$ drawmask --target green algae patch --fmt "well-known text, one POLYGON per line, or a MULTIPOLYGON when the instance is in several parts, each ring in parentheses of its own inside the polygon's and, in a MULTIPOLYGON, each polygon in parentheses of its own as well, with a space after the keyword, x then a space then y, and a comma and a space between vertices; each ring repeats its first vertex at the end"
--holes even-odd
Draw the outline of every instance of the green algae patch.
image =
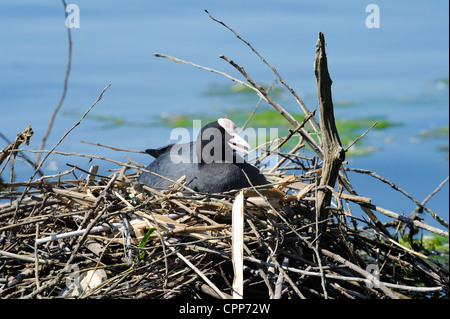
MULTIPOLYGON (((282 138, 287 135, 293 128, 280 113, 274 110, 261 108, 253 115, 248 111, 237 109, 231 109, 224 113, 216 116, 207 116, 200 114, 186 114, 166 115, 160 117, 160 125, 171 127, 192 127, 193 120, 200 120, 203 125, 215 120, 220 117, 226 117, 232 119, 238 127, 243 126, 251 116, 251 120, 248 122, 247 127, 268 129, 275 128, 278 130, 278 137, 282 138)), ((384 130, 394 126, 402 125, 399 123, 395 123, 383 118, 373 117, 364 117, 360 118, 355 118, 341 119, 336 121, 336 125, 340 135, 341 141, 344 147, 348 145, 362 134, 376 122, 378 122, 372 130, 384 130)), ((370 154, 375 148, 362 139, 348 151, 347 156, 358 156, 370 154)), ((292 138, 285 144, 284 149, 289 149, 295 146, 299 139, 292 138)), ((306 117, 303 113, 290 113, 299 123, 306 117)), ((314 132, 311 125, 307 123, 304 128, 308 131, 312 133, 314 132)), ((268 142, 271 136, 267 134, 266 142, 268 142)), ((318 137, 312 134, 316 141, 318 137)), ((259 143, 262 140, 258 139, 259 143)))

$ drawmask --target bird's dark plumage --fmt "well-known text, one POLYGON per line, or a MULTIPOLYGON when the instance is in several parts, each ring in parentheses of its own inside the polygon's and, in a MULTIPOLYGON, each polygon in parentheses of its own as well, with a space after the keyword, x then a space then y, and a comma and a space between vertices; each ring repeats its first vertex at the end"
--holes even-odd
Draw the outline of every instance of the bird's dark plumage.
MULTIPOLYGON (((227 119, 220 119, 206 125, 202 128, 196 141, 183 144, 173 144, 157 149, 149 149, 145 151, 156 159, 145 169, 175 181, 185 174, 186 178, 186 186, 196 191, 204 193, 217 193, 251 186, 248 180, 255 186, 269 183, 255 166, 248 163, 233 150, 243 150, 242 146, 248 147, 247 143, 236 133, 234 123, 227 119)), ((173 183, 150 173, 144 172, 139 177, 138 182, 160 189, 167 189, 173 183)))

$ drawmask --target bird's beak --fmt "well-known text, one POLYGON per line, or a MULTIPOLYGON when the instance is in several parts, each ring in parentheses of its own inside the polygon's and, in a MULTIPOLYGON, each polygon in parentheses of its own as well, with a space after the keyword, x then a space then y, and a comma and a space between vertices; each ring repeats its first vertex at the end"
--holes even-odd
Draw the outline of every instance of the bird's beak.
POLYGON ((225 129, 228 134, 232 136, 232 137, 228 142, 231 148, 246 155, 250 153, 248 152, 250 151, 246 150, 251 148, 247 141, 243 138, 237 133, 236 126, 231 120, 224 118, 220 118, 218 121, 219 125, 220 125, 225 129))
POLYGON ((231 133, 232 137, 228 142, 228 143, 232 149, 233 149, 244 154, 245 155, 249 154, 249 151, 246 149, 250 149, 250 145, 240 136, 236 133, 238 132, 234 132, 234 135, 232 134, 231 133))

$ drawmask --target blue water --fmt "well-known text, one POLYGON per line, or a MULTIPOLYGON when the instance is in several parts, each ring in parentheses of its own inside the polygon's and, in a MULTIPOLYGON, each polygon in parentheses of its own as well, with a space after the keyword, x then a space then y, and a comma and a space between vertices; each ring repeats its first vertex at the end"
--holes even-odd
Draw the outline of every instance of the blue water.
MULTIPOLYGON (((271 83, 276 77, 251 51, 230 32, 210 19, 204 9, 233 28, 248 41, 274 66, 289 85, 294 88, 311 110, 317 106, 313 63, 318 30, 325 34, 334 101, 351 101, 349 107, 336 107, 335 114, 338 119, 375 115, 402 124, 383 131, 373 131, 365 140, 376 149, 370 156, 348 158, 349 166, 372 170, 396 184, 421 201, 449 174, 448 161, 439 146, 448 146, 448 139, 418 139, 419 131, 449 125, 448 84, 440 80, 448 77, 449 31, 448 1, 375 1, 380 10, 380 29, 370 29, 365 26, 367 1, 266 1, 67 1, 80 7, 80 28, 72 30, 73 54, 67 95, 46 146, 50 149, 88 108, 107 85, 112 84, 91 113, 96 116, 119 118, 131 123, 150 123, 164 114, 206 113, 224 117, 230 108, 252 110, 258 99, 241 102, 225 97, 212 97, 205 94, 211 87, 229 85, 230 81, 219 75, 151 56, 155 51, 223 71, 242 80, 241 75, 218 56, 223 54, 245 67, 250 76, 261 83, 271 83)), ((67 60, 67 34, 62 3, 58 1, 25 1, 1 1, 0 9, 0 131, 10 139, 31 124, 35 133, 28 148, 36 150, 48 124, 49 118, 60 97, 67 60)), ((116 126, 88 117, 58 146, 59 151, 102 155, 126 162, 124 154, 80 143, 81 140, 138 150, 167 144, 170 131, 167 127, 152 125, 128 125, 116 126)), ((374 203, 406 216, 415 208, 413 203, 381 182, 355 173, 349 173, 352 182, 359 193, 373 198, 374 203)), ((50 173, 67 169, 64 163, 75 163, 88 169, 92 163, 73 157, 51 156, 45 169, 50 173)), ((449 216, 448 183, 442 191, 431 199, 428 206, 447 221, 449 216)), ((17 179, 27 180, 32 171, 25 165, 17 164, 17 179)), ((290 111, 299 111, 293 99, 287 96, 278 101, 290 111)), ((144 155, 126 154, 138 162, 147 163, 150 159, 144 155)), ((425 220, 434 226, 438 225, 425 214, 425 220)), ((0 148, 7 144, 0 139, 0 148)), ((3 173, 5 180, 9 173, 3 173)))

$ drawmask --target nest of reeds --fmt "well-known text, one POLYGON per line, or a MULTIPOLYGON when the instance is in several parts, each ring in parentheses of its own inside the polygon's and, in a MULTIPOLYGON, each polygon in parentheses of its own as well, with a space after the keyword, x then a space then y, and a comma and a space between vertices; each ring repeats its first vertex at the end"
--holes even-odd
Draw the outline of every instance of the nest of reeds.
MULTIPOLYGON (((297 174, 286 174, 281 168, 266 176, 275 186, 269 190, 250 189, 222 194, 183 194, 177 185, 166 191, 159 191, 136 183, 138 171, 126 174, 136 163, 124 163, 121 169, 107 177, 96 177, 94 169, 83 178, 66 179, 61 176, 51 182, 45 178, 23 183, 3 183, 2 198, 9 197, 9 202, 0 205, 0 294, 2 298, 58 297, 73 298, 230 298, 233 294, 236 269, 233 265, 232 223, 243 223, 243 259, 242 266, 244 298, 415 298, 448 296, 448 268, 433 260, 431 251, 416 251, 399 244, 397 237, 385 229, 389 225, 397 229, 407 222, 394 218, 386 225, 355 217, 346 208, 349 201, 370 208, 370 199, 344 193, 333 192, 333 204, 329 218, 319 222, 326 223, 326 228, 319 231, 316 215, 317 174, 313 159, 302 158, 303 170, 297 174), (232 209, 243 211, 243 220, 232 220, 232 209), (13 186, 32 189, 28 195, 8 188, 13 186)), ((291 158, 291 165, 298 162, 299 158, 291 158)))
MULTIPOLYGON (((448 262, 444 265, 433 258, 434 252, 418 246, 407 247, 399 242, 399 235, 409 230, 410 234, 422 229, 448 238, 448 231, 431 226, 413 216, 405 217, 371 203, 370 198, 359 196, 352 187, 345 173, 349 170, 341 155, 343 151, 333 125, 333 112, 327 109, 327 89, 319 91, 321 129, 318 135, 323 141, 318 146, 303 127, 308 121, 312 121, 314 113, 309 112, 302 123, 297 122, 284 110, 280 111, 295 128, 278 144, 277 149, 289 139, 298 139, 297 147, 283 155, 276 166, 264 171, 271 187, 251 188, 219 194, 182 193, 184 180, 175 181, 169 190, 158 190, 135 182, 145 166, 130 161, 123 163, 104 158, 117 164, 119 168, 108 176, 98 174, 98 167, 82 168, 75 166, 63 173, 35 178, 46 158, 41 161, 27 182, 1 182, 0 225, 0 298, 151 298, 160 299, 183 298, 330 298, 334 299, 405 298, 448 298, 448 262), (300 156, 297 152, 306 142, 317 154, 310 157, 300 156), (390 220, 382 224, 377 216, 380 212, 390 220), (351 207, 358 207, 365 218, 352 211, 351 207), (83 175, 74 179, 73 171, 82 171, 83 175)), ((20 150, 19 145, 28 141, 32 133, 30 126, 1 152, 2 172, 8 163, 12 165, 20 150)), ((319 88, 330 84, 323 78, 324 36, 319 34, 316 61, 316 75, 319 88)), ((226 57, 221 57, 242 73, 259 96, 277 109, 281 108, 243 69, 226 57)), ((447 225, 438 215, 417 202, 419 208, 428 212, 442 224, 447 225)), ((260 163, 267 154, 262 153, 253 163, 260 163)), ((63 154, 54 150, 62 140, 52 149, 43 153, 63 154)), ((402 190, 390 183, 396 191, 402 190)), ((101 99, 101 95, 88 111, 101 99)))

